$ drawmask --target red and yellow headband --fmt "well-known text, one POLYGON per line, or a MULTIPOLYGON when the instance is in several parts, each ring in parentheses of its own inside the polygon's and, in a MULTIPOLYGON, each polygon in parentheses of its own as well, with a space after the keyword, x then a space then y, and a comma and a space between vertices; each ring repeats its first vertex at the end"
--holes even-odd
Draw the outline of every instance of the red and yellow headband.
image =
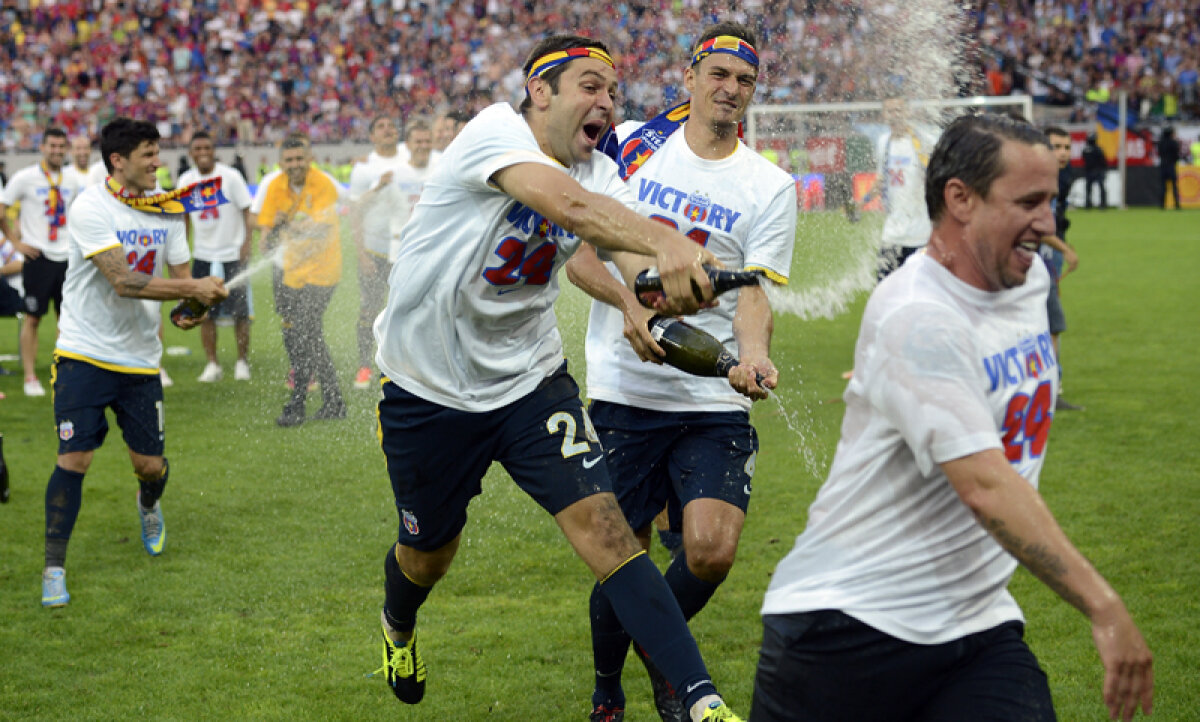
POLYGON ((526 79, 527 84, 532 78, 541 76, 551 69, 575 59, 584 58, 594 58, 602 61, 610 67, 616 68, 612 57, 605 51, 597 47, 582 47, 551 52, 538 58, 532 64, 526 79))
POLYGON ((722 53, 734 55, 757 68, 759 64, 758 56, 754 48, 747 42, 734 36, 722 35, 708 40, 697 47, 692 56, 691 65, 695 65, 706 56, 715 53, 722 53))

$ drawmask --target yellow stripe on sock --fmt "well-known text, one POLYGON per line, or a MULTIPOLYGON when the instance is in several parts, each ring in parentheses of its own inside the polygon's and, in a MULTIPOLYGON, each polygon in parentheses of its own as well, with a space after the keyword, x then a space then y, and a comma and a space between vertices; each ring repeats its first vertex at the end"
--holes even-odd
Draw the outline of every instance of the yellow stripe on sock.
POLYGON ((603 584, 625 566, 638 557, 646 554, 646 550, 641 550, 636 553, 621 563, 604 577, 599 583, 603 584))

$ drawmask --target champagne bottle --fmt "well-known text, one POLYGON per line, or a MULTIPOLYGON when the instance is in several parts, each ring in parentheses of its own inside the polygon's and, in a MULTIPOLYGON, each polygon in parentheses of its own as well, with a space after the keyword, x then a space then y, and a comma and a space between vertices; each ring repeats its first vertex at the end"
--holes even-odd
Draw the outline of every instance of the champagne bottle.
MULTIPOLYGON (((715 295, 719 295, 730 290, 744 286, 756 284, 762 275, 761 271, 750 270, 736 271, 720 269, 705 265, 704 269, 708 275, 715 295)), ((640 303, 647 308, 653 308, 656 300, 663 295, 663 284, 657 268, 652 267, 642 271, 636 278, 634 290, 640 303)), ((702 300, 702 291, 693 280, 692 285, 694 295, 698 301, 702 300)))
POLYGON ((0 503, 7 503, 10 497, 9 478, 9 472, 3 456, 3 435, 0 433, 0 503))
MULTIPOLYGON (((728 377, 730 371, 740 363, 715 337, 704 331, 676 318, 657 315, 648 320, 648 326, 652 337, 666 353, 662 361, 692 375, 712 377, 728 377)), ((764 376, 757 373, 757 383, 761 386, 764 376)))
POLYGON ((209 310, 209 306, 196 299, 190 298, 182 299, 170 312, 170 319, 174 325, 179 326, 180 322, 185 319, 189 319, 198 318, 202 316, 209 310))

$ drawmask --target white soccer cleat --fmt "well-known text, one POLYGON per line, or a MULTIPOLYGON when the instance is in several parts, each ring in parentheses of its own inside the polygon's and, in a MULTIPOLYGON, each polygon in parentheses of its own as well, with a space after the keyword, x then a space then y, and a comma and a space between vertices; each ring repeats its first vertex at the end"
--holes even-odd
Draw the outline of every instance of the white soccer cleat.
POLYGON ((234 379, 240 381, 249 381, 251 377, 250 368, 247 362, 244 360, 239 359, 235 364, 234 379))
POLYGON ((212 383, 221 380, 223 376, 223 372, 220 366, 213 362, 208 362, 197 380, 202 383, 212 383))
POLYGON ((30 379, 26 379, 24 383, 24 392, 26 396, 35 397, 42 397, 46 395, 46 391, 38 379, 34 378, 30 379))
POLYGON ((69 603, 70 597, 65 585, 65 570, 61 567, 47 567, 43 573, 42 601, 42 606, 52 608, 64 607, 69 603))
POLYGON ((164 368, 160 368, 160 378, 161 384, 164 388, 173 386, 174 382, 164 368))

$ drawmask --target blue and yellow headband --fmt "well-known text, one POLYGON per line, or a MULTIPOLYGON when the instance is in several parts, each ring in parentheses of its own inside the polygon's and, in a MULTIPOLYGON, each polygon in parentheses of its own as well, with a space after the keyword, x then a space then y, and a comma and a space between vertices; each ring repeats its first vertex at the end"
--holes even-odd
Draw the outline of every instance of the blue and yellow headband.
POLYGON ((722 53, 734 55, 757 68, 759 64, 758 56, 754 48, 747 42, 734 36, 722 35, 708 40, 697 47, 692 56, 691 65, 695 65, 708 55, 715 53, 722 53))
POLYGON ((553 68, 578 58, 593 58, 603 61, 611 68, 615 68, 614 61, 608 53, 597 47, 582 47, 552 52, 542 56, 533 63, 526 78, 526 84, 534 77, 540 77, 553 68))

